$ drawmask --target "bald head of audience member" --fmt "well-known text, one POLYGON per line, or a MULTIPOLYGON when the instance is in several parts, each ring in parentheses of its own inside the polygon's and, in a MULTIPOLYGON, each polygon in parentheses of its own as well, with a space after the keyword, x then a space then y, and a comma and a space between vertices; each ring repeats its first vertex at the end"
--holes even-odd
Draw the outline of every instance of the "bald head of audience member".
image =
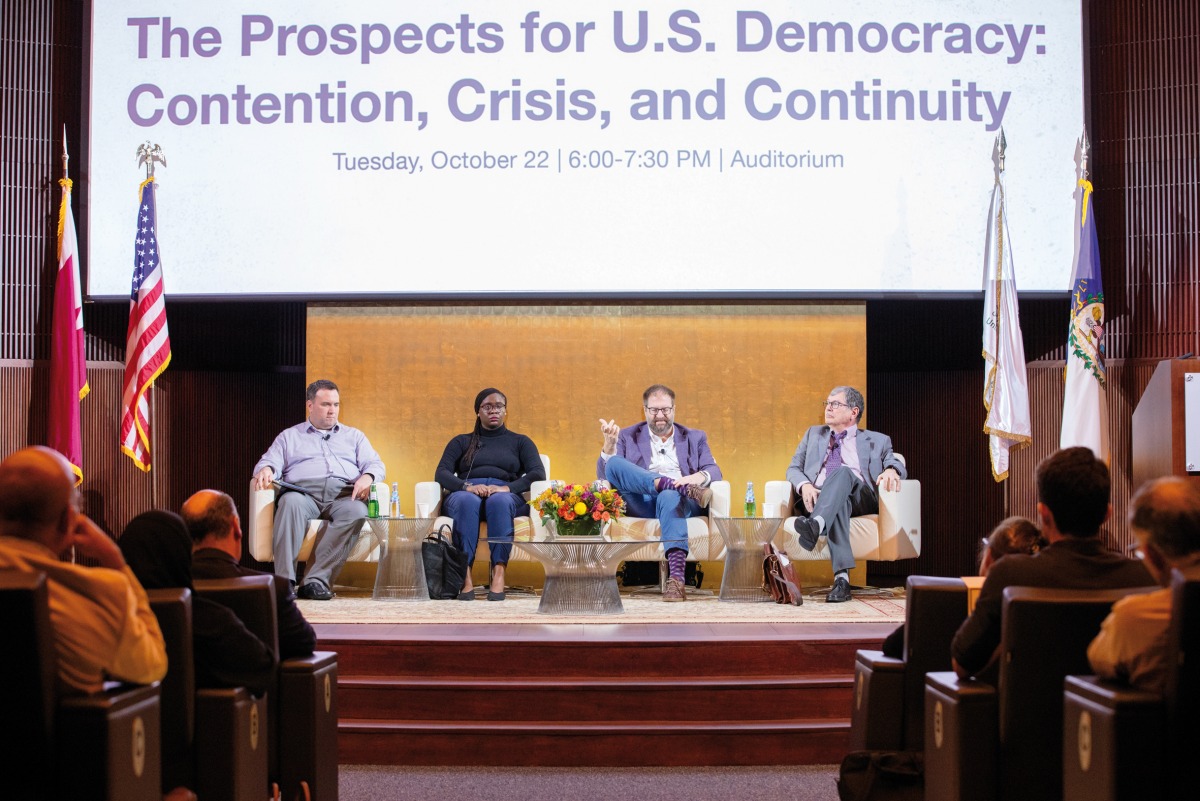
POLYGON ((242 554, 242 533, 239 516, 234 501, 228 494, 214 490, 201 490, 187 499, 182 506, 181 513, 192 540, 194 549, 213 548, 224 551, 239 560, 242 554))
POLYGON ((1164 586, 1169 583, 1171 570, 1175 568, 1187 569, 1200 563, 1200 488, 1193 482, 1177 476, 1156 479, 1145 484, 1133 496, 1128 520, 1142 552, 1142 560, 1157 581, 1164 586))
POLYGON ((60 556, 69 550, 77 511, 74 473, 66 459, 56 451, 41 445, 18 450, 0 462, 0 536, 9 536, 38 542, 60 556))

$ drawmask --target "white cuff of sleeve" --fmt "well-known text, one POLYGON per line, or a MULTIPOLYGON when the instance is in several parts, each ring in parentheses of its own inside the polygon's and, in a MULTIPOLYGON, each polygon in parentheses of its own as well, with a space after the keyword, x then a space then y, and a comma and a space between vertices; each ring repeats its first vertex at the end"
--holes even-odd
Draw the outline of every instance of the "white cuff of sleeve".
POLYGON ((606 463, 616 454, 607 454, 602 451, 599 457, 606 463))

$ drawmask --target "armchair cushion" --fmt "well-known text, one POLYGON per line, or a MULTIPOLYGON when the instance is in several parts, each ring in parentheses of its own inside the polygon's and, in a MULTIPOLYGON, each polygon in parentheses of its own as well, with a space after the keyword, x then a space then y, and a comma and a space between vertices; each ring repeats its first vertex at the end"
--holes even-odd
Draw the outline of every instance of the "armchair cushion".
MULTIPOLYGON (((256 490, 252 479, 250 486, 249 506, 246 522, 246 536, 251 557, 261 562, 270 562, 274 560, 273 545, 273 529, 276 495, 275 489, 256 490)), ((365 537, 359 536, 353 546, 346 561, 376 561, 378 557, 378 543, 370 536, 365 537)), ((308 560, 317 537, 324 529, 327 521, 311 520, 298 553, 298 561, 308 560)), ((375 482, 375 487, 382 504, 390 497, 390 485, 384 482, 375 482)), ((364 533, 368 532, 368 527, 364 525, 364 533)))

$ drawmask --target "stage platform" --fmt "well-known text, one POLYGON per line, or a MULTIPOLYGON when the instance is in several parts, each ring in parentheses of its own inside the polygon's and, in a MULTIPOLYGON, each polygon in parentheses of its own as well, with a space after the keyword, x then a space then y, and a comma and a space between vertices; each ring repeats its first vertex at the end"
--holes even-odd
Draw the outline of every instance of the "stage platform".
POLYGON ((587 621, 538 617, 535 597, 514 598, 504 601, 400 603, 341 597, 330 602, 302 602, 302 607, 317 628, 320 649, 339 652, 339 759, 342 764, 549 766, 702 766, 836 763, 846 753, 852 700, 854 652, 874 647, 903 620, 903 599, 886 597, 829 606, 811 597, 799 608, 765 604, 731 604, 697 600, 675 605, 648 598, 626 603, 627 614, 587 621))

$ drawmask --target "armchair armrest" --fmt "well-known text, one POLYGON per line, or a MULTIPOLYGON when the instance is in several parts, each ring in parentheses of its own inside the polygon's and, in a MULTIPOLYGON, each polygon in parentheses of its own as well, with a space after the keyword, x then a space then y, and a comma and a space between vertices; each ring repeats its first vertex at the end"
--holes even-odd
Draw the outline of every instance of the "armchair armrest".
POLYGON ((247 519, 247 541, 250 554, 255 559, 261 562, 273 562, 273 526, 275 502, 275 489, 255 490, 253 478, 250 483, 247 519))
POLYGON ((714 517, 729 517, 731 505, 731 486, 729 481, 723 480, 712 482, 709 488, 712 490, 713 494, 709 507, 709 515, 710 519, 714 517))
POLYGON ((791 517, 794 493, 791 483, 786 480, 771 480, 766 482, 761 511, 762 516, 784 518, 791 517))

